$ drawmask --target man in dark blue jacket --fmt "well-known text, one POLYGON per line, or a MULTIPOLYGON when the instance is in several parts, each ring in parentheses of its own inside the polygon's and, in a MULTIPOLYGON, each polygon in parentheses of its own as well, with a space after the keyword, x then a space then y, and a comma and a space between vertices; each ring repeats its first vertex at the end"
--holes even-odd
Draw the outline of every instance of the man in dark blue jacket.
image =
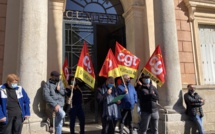
POLYGON ((29 103, 30 105, 30 100, 27 94, 24 89, 20 86, 18 86, 19 77, 17 75, 13 74, 9 74, 7 77, 7 83, 4 84, 0 86, 0 134, 21 134, 22 128, 22 122, 26 119, 30 117, 30 110, 29 103))
POLYGON ((125 83, 125 86, 124 83, 123 83, 118 86, 118 93, 121 94, 119 95, 126 94, 122 100, 121 101, 120 107, 121 109, 121 115, 122 117, 120 123, 120 134, 123 134, 123 128, 126 122, 126 124, 127 124, 129 128, 130 134, 133 134, 133 130, 132 117, 132 111, 134 107, 135 103, 137 103, 137 94, 133 85, 131 85, 130 80, 130 79, 129 75, 125 74, 123 75, 123 79, 125 83))

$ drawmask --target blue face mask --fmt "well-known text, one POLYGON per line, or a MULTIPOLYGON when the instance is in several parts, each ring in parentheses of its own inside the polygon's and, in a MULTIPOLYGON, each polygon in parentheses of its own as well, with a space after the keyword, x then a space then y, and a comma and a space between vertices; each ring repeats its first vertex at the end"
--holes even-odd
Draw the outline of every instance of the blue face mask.
POLYGON ((130 80, 125 81, 128 83, 130 83, 130 80))
POLYGON ((109 89, 110 88, 111 88, 115 85, 113 84, 109 84, 107 85, 109 89))
POLYGON ((13 88, 17 88, 18 86, 18 84, 16 83, 13 84, 12 82, 11 87, 13 88))
POLYGON ((145 79, 144 82, 146 84, 150 84, 150 79, 145 79))

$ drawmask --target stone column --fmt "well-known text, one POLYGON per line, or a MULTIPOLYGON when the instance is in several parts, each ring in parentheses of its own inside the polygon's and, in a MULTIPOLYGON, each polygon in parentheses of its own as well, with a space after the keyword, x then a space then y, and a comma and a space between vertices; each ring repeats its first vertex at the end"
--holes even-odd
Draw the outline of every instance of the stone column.
POLYGON ((131 6, 123 15, 125 19, 126 31, 126 48, 138 57, 144 57, 144 53, 141 51, 146 47, 143 42, 144 42, 145 37, 144 39, 144 28, 143 23, 144 17, 144 6, 131 6), (139 49, 142 48, 144 48, 143 49, 139 49))
MULTIPOLYGON (((20 60, 19 61, 18 73, 20 77, 20 85, 23 86, 27 93, 30 98, 31 104, 30 103, 31 111, 31 116, 30 120, 31 122, 31 127, 32 133, 44 133, 45 128, 41 128, 41 122, 44 115, 44 104, 42 96, 42 91, 41 86, 44 81, 46 81, 47 75, 47 32, 48 26, 47 28, 48 22, 48 0, 21 0, 21 4, 20 10, 21 8, 20 19, 20 37, 19 56, 20 60)), ((28 132, 25 126, 23 128, 23 132, 28 132)))
POLYGON ((160 44, 165 64, 166 70, 165 83, 162 87, 158 89, 160 95, 160 99, 159 103, 163 106, 168 110, 168 114, 166 114, 166 118, 162 112, 160 114, 159 132, 162 133, 166 133, 164 132, 165 130, 167 134, 178 133, 184 133, 185 125, 181 120, 183 120, 181 114, 183 110, 182 105, 182 88, 180 68, 179 51, 178 47, 178 43, 176 27, 176 22, 174 4, 174 0, 154 0, 155 26, 155 40, 156 44, 160 44))
POLYGON ((49 77, 51 71, 54 70, 60 71, 62 67, 63 52, 63 44, 62 40, 63 36, 62 32, 64 32, 62 28, 63 28, 63 13, 65 10, 65 8, 66 0, 51 0, 49 1, 48 18, 48 23, 49 21, 48 30, 48 72, 47 72, 49 77))
POLYGON ((19 60, 18 53, 17 48, 18 50, 19 34, 19 21, 17 21, 20 17, 20 0, 7 0, 7 8, 6 15, 6 19, 5 42, 4 51, 3 70, 3 77, 2 82, 5 82, 6 78, 9 73, 15 73, 17 70, 17 65, 19 60), (10 55, 13 54, 13 56, 10 55))
POLYGON ((180 67, 179 54, 178 43, 176 27, 176 23, 174 5, 174 0, 154 0, 155 23, 155 36, 156 44, 160 44, 163 55, 164 60, 166 69, 165 84, 159 89, 160 97, 160 103, 168 109, 177 110, 176 108, 182 104, 180 93, 182 88, 181 79, 180 67))

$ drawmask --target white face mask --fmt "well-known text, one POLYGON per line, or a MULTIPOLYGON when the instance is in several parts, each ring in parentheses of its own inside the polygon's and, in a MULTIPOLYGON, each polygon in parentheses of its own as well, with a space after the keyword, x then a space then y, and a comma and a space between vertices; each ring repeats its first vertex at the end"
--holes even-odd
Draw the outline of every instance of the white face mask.
POLYGON ((13 88, 17 88, 18 86, 18 84, 16 83, 11 83, 11 87, 13 88))
POLYGON ((144 82, 146 84, 150 84, 150 79, 148 78, 149 79, 145 79, 144 82))

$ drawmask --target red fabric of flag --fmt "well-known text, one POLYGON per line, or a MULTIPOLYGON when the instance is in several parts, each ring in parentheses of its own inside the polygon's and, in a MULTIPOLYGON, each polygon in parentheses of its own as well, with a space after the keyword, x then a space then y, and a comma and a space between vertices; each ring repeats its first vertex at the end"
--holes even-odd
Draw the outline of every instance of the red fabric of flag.
POLYGON ((69 59, 65 58, 62 70, 62 79, 65 87, 66 85, 67 87, 67 82, 69 79, 69 73, 68 64, 68 60, 69 59))
POLYGON ((151 79, 156 82, 159 86, 162 86, 165 82, 165 76, 166 72, 163 59, 161 50, 160 45, 158 45, 148 61, 145 66, 143 70, 144 75, 145 74, 149 74, 151 79))
POLYGON ((128 74, 131 78, 135 78, 136 76, 140 61, 140 59, 133 54, 122 46, 117 42, 116 43, 115 54, 116 58, 119 68, 121 74, 128 74))
POLYGON ((106 78, 111 76, 115 78, 121 76, 119 71, 117 63, 114 55, 111 49, 110 48, 104 62, 99 74, 99 76, 101 76, 106 77, 106 78))
POLYGON ((94 88, 95 82, 95 77, 93 65, 87 46, 86 42, 84 42, 84 45, 82 49, 78 63, 76 70, 75 77, 80 78, 82 80, 88 85, 92 88, 94 88))

